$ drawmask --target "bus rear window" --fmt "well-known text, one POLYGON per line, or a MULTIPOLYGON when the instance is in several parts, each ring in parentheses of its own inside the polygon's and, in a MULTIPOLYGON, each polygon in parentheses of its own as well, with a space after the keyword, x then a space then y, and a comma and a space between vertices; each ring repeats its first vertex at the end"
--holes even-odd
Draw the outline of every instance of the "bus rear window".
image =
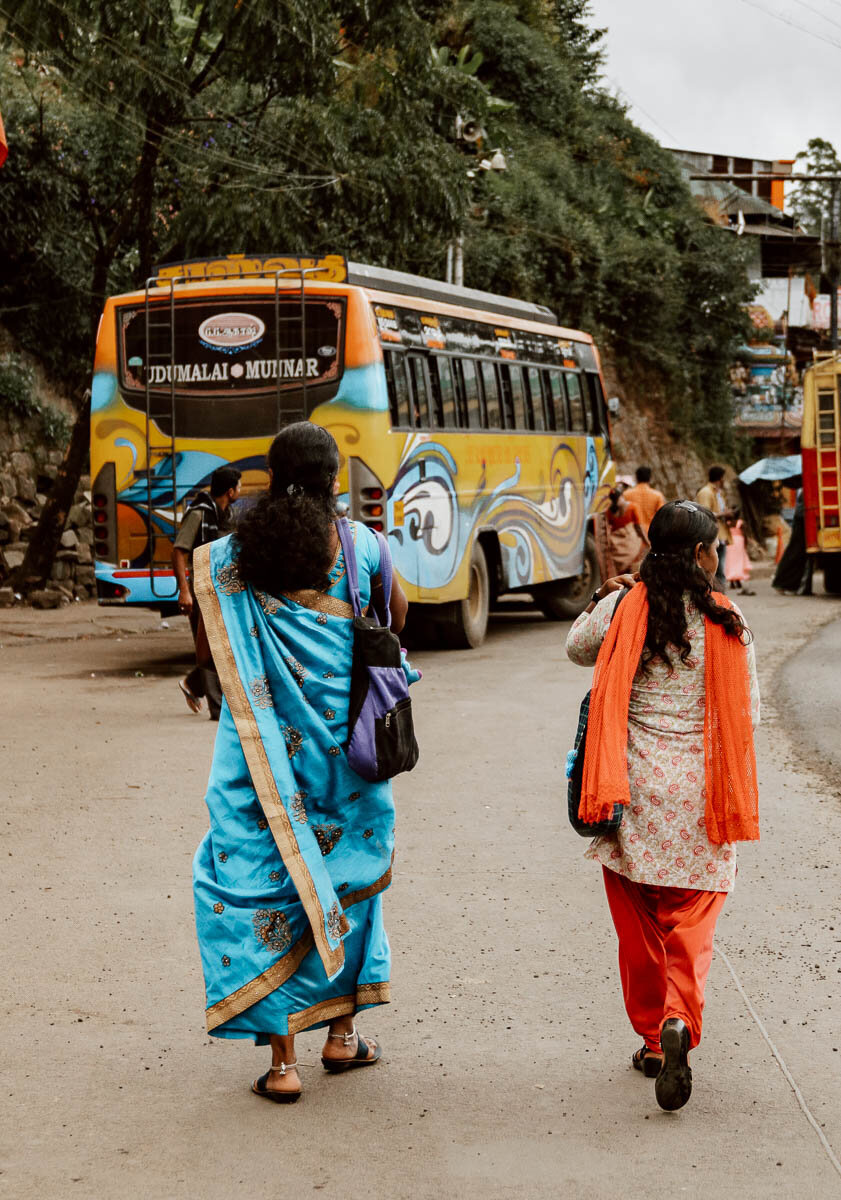
POLYGON ((276 307, 274 297, 232 295, 221 298, 176 301, 173 329, 169 302, 163 298, 149 305, 148 329, 144 307, 119 307, 116 311, 121 383, 126 392, 144 391, 148 382, 153 391, 169 391, 173 380, 178 393, 227 395, 281 388, 300 387, 305 373, 307 386, 338 380, 341 374, 344 333, 344 299, 307 298, 303 332, 299 297, 282 297, 276 307))

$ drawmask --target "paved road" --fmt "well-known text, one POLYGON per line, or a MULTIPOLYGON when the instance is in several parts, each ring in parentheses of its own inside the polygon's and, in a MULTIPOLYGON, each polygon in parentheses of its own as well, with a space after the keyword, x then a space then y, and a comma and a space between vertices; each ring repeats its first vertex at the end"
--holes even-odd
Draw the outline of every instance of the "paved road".
MULTIPOLYGON (((149 614, 98 613, 90 605, 48 614, 0 613, 0 742, 5 902, 0 918, 4 952, 0 1053, 0 1193, 21 1200, 40 1197, 258 1199, 318 1194, 332 1198, 607 1198, 840 1196, 841 1180, 745 1002, 747 996, 830 1146, 841 1157, 841 876, 839 792, 828 761, 817 774, 796 719, 816 728, 828 698, 780 667, 816 636, 817 667, 841 657, 841 608, 832 600, 777 597, 764 581, 744 607, 756 630, 765 704, 759 745, 764 841, 741 852, 739 883, 719 925, 720 942, 745 994, 719 955, 709 978, 706 1037, 694 1058, 696 1089, 689 1107, 677 1115, 660 1113, 650 1084, 628 1068, 637 1040, 625 1022, 617 983, 615 945, 597 870, 581 858, 584 844, 565 827, 560 766, 589 677, 564 659, 562 627, 521 612, 494 620, 488 643, 478 652, 415 655, 426 677, 415 693, 423 762, 398 785, 398 861, 386 913, 394 950, 393 1003, 360 1023, 385 1041, 386 1060, 370 1073, 327 1078, 318 1066, 318 1034, 299 1038, 305 1098, 288 1111, 260 1102, 248 1093, 248 1081, 265 1067, 266 1053, 244 1043, 213 1042, 203 1031, 203 991, 191 911, 190 858, 207 824, 202 800, 214 728, 189 714, 174 686, 190 649, 183 620, 166 630, 149 614)), ((827 684, 838 712, 838 675, 827 684)))

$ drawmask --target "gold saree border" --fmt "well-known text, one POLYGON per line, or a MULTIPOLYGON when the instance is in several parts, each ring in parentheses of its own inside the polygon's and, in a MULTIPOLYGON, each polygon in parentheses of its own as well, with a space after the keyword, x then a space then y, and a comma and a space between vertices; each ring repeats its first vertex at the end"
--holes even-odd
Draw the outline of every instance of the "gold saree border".
POLYGON ((213 543, 207 543, 194 552, 194 585, 215 666, 236 727, 255 790, 285 867, 291 878, 308 918, 316 947, 328 978, 336 974, 344 962, 344 949, 342 943, 332 950, 326 935, 324 914, 313 879, 298 846, 290 819, 282 802, 252 708, 237 669, 210 569, 210 553, 213 543))
POLYGON ((390 1002, 390 981, 359 985, 354 994, 347 995, 326 1000, 288 1016, 288 1035, 294 1035, 307 1030, 318 1023, 332 1020, 340 1016, 353 1015, 359 1006, 364 1005, 390 1002))
POLYGON ((284 593, 282 597, 310 610, 324 613, 346 619, 352 619, 354 614, 352 605, 314 589, 300 589, 300 590, 284 593))
MULTIPOLYGON (((266 997, 293 975, 314 945, 311 929, 302 936, 280 961, 229 995, 206 1010, 207 1032, 211 1031, 266 997)), ((367 887, 348 894, 341 900, 343 909, 370 898, 388 887, 392 878, 392 868, 390 868, 372 884, 367 887)), ((381 984, 363 985, 357 989, 357 998, 364 989, 383 986, 381 984)), ((369 1001, 357 1001, 364 1004, 369 1001)))

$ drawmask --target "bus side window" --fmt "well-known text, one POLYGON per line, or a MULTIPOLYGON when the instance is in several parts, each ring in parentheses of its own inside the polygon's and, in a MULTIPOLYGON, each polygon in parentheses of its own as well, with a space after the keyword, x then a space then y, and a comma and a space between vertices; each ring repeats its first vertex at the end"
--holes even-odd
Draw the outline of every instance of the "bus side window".
POLYGON ((531 424, 527 410, 527 400, 524 388, 522 367, 512 365, 510 369, 511 391, 513 406, 513 428, 523 430, 531 428, 531 424))
POLYGON ((570 372, 564 372, 564 376, 571 418, 570 425, 571 432, 586 433, 587 429, 580 378, 578 374, 570 372))
POLYGON ((462 359, 459 364, 462 378, 464 407, 462 413, 462 425, 472 429, 481 428, 483 424, 480 388, 477 372, 478 363, 471 359, 462 359))
POLYGON ((602 386, 599 376, 594 372, 587 372, 586 378, 590 401, 594 433, 608 436, 608 423, 602 386))
POLYGON ((406 366, 409 378, 412 413, 411 424, 418 428, 430 425, 430 414, 429 393, 423 359, 419 355, 409 354, 406 358, 406 366))
POLYGON ((486 360, 479 363, 483 384, 487 418, 487 427, 493 429, 502 428, 499 383, 495 364, 486 360))
POLYGON ((527 389, 530 397, 532 417, 532 428, 541 431, 548 428, 544 411, 543 392, 541 385, 541 371, 535 367, 525 367, 527 389))
POLYGON ((456 409, 456 398, 453 374, 453 361, 447 357, 435 356, 430 362, 430 366, 433 377, 437 366, 437 373, 439 396, 437 405, 441 418, 439 424, 444 427, 455 428, 459 425, 456 409))
POLYGON ((412 425, 408 389, 404 367, 403 356, 391 350, 385 350, 384 355, 384 361, 391 419, 394 426, 404 427, 412 425))
POLYGON ((559 431, 568 431, 570 427, 562 373, 558 370, 550 369, 545 371, 545 379, 548 387, 547 396, 553 415, 554 421, 553 428, 559 431))

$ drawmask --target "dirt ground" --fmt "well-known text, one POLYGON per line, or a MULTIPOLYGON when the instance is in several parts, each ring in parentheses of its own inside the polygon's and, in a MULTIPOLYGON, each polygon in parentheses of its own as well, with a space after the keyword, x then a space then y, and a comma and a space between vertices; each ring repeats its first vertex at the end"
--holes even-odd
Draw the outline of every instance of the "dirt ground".
POLYGON ((838 717, 841 601, 777 596, 764 578, 742 606, 755 630, 763 690, 763 722, 758 741, 763 839, 740 850, 739 884, 725 908, 708 989, 704 1042, 693 1056, 696 1085, 689 1107, 674 1115, 659 1111, 649 1082, 628 1066, 638 1042, 621 1008, 615 942, 597 868, 581 859, 585 844, 566 825, 563 767, 589 674, 565 660, 566 629, 522 610, 494 618, 488 643, 478 651, 415 654, 426 678, 414 691, 422 762, 396 784, 399 852, 385 912, 394 954, 392 1005, 362 1015, 360 1026, 383 1039, 385 1059, 371 1071, 330 1078, 320 1069, 318 1033, 298 1038, 305 1097, 291 1109, 268 1105, 249 1094, 249 1081, 267 1066, 267 1052, 245 1043, 216 1042, 203 1032, 204 993, 192 917, 191 856, 206 828, 205 788, 215 727, 188 712, 175 685, 191 652, 185 621, 81 605, 56 612, 0 611, 0 762, 5 900, 1 916, 4 962, 0 1032, 0 1194, 22 1200, 49 1197, 251 1200, 318 1194, 332 1198, 612 1198, 839 1196, 841 1144, 841 875, 838 717))

